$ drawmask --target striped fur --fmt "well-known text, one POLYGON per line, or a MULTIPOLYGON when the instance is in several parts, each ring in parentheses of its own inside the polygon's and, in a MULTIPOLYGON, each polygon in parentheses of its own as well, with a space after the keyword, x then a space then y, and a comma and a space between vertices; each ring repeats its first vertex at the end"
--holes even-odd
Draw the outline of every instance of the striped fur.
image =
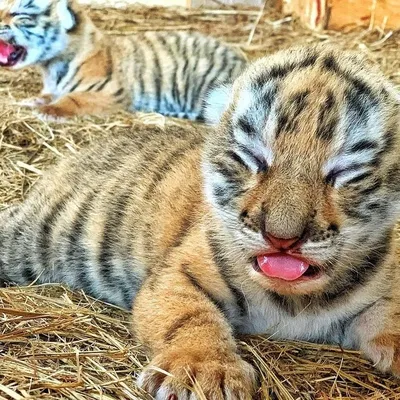
POLYGON ((36 64, 42 70, 44 86, 40 97, 23 101, 24 105, 37 107, 40 113, 46 116, 60 118, 86 114, 97 114, 121 109, 160 113, 169 116, 193 119, 202 119, 203 100, 209 89, 219 83, 227 82, 235 78, 247 63, 241 55, 221 42, 197 33, 173 32, 148 32, 125 36, 108 36, 95 27, 87 14, 72 0, 8 0, 1 3, 0 18, 0 39, 13 42, 27 49, 27 55, 12 68, 16 69, 36 64))
POLYGON ((217 124, 215 128, 192 128, 167 125, 166 130, 140 126, 93 146, 81 154, 65 160, 42 180, 24 203, 0 215, 0 280, 26 284, 30 282, 65 282, 75 288, 82 288, 94 296, 133 309, 133 327, 138 339, 149 349, 152 364, 140 375, 139 384, 157 398, 195 399, 185 385, 192 385, 186 371, 197 379, 207 399, 252 399, 254 394, 254 370, 237 355, 234 333, 265 333, 272 337, 335 343, 363 351, 381 370, 400 375, 400 275, 395 258, 394 229, 400 210, 400 107, 398 94, 378 69, 359 55, 317 46, 293 49, 262 59, 251 66, 232 85, 213 92, 208 114, 217 124), (256 257, 274 250, 266 232, 282 238, 302 237, 301 245, 291 252, 312 261, 315 277, 290 282, 267 277, 257 268, 256 257), (164 376, 160 370, 168 370, 173 376, 164 376))

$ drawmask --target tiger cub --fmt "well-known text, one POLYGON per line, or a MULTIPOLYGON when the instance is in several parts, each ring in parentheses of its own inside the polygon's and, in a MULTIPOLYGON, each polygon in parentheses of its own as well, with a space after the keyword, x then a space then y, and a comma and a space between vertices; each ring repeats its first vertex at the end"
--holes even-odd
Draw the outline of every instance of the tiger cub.
POLYGON ((202 120, 203 100, 209 89, 219 83, 227 82, 236 77, 246 64, 244 57, 234 50, 214 39, 197 33, 169 32, 149 32, 128 36, 108 36, 95 27, 87 14, 72 0, 6 0, 0 2, 0 40, 0 66, 17 69, 36 64, 43 73, 43 89, 40 97, 23 102, 27 106, 37 107, 40 114, 53 118, 62 118, 86 114, 96 114, 121 109, 160 113, 169 116, 202 120))
POLYGON ((290 49, 262 59, 250 66, 234 83, 213 92, 207 115, 216 125, 212 127, 185 128, 168 124, 165 130, 138 126, 64 161, 42 180, 24 203, 0 214, 0 279, 22 285, 32 282, 63 282, 104 300, 133 309, 133 329, 138 339, 147 347, 152 360, 137 382, 157 399, 191 399, 192 379, 196 379, 207 399, 252 399, 256 390, 256 371, 239 355, 233 334, 267 334, 277 338, 327 342, 361 350, 381 370, 400 375, 400 272, 395 256, 394 227, 400 212, 400 107, 398 94, 377 68, 359 55, 317 46, 290 49))

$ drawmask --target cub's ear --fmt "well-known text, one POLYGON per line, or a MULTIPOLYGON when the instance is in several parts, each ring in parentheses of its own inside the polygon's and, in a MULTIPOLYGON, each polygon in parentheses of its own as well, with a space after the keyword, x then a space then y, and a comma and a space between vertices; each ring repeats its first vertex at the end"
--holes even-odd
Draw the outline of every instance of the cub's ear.
POLYGON ((75 13, 72 8, 72 5, 69 0, 59 0, 57 6, 57 12, 61 22, 62 26, 66 31, 70 31, 72 30, 76 27, 78 22, 77 17, 75 13))
POLYGON ((206 122, 211 125, 215 125, 219 123, 222 117, 223 113, 227 110, 230 103, 232 99, 232 84, 225 84, 216 86, 209 91, 206 96, 204 104, 204 114, 206 122))

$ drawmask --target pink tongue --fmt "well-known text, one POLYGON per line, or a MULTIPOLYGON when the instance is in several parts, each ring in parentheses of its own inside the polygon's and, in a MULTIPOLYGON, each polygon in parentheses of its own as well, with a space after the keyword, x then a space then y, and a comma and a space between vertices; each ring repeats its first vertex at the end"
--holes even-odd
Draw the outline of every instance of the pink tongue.
POLYGON ((0 41, 0 63, 6 64, 8 63, 9 57, 15 49, 14 46, 2 41, 0 41))
POLYGON ((279 278, 288 281, 292 281, 297 279, 303 275, 307 270, 309 268, 309 264, 301 260, 294 257, 283 254, 275 253, 277 254, 263 255, 257 257, 257 261, 259 266, 265 275, 269 277, 279 278))

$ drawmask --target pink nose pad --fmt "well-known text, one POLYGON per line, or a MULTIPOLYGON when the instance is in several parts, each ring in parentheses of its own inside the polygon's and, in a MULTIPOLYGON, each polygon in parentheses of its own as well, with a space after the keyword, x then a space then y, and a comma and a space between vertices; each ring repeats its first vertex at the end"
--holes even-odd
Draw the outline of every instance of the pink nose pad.
POLYGON ((298 237, 286 239, 280 238, 278 238, 268 233, 266 233, 266 239, 271 243, 274 248, 281 250, 286 250, 296 248, 300 246, 301 242, 300 238, 298 237))

